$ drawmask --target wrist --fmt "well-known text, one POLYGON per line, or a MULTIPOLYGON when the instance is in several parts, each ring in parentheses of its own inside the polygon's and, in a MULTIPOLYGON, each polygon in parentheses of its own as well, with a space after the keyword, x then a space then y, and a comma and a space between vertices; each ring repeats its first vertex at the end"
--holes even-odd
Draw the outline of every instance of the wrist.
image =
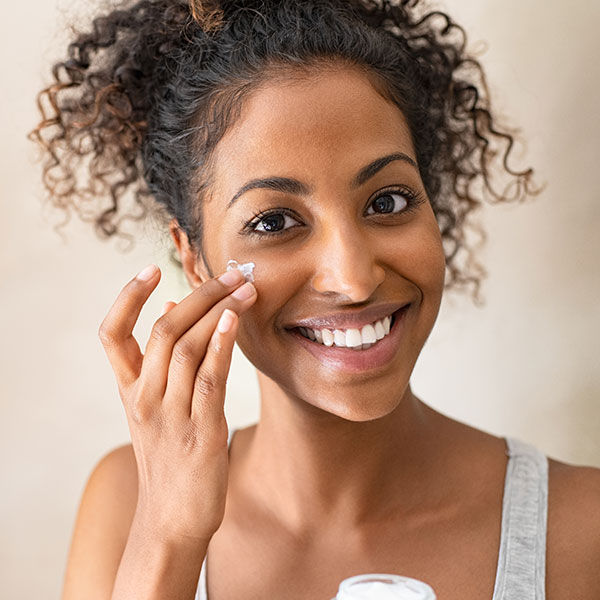
POLYGON ((136 511, 114 584, 111 600, 127 600, 143 598, 150 600, 164 600, 168 598, 193 598, 198 584, 201 567, 206 555, 208 544, 206 539, 183 536, 171 528, 157 527, 156 521, 149 520, 148 515, 136 511))
POLYGON ((167 549, 186 549, 191 552, 205 553, 213 534, 192 534, 188 531, 184 531, 175 523, 164 523, 153 514, 148 511, 138 508, 135 513, 131 528, 130 535, 134 535, 148 543, 161 546, 167 549))

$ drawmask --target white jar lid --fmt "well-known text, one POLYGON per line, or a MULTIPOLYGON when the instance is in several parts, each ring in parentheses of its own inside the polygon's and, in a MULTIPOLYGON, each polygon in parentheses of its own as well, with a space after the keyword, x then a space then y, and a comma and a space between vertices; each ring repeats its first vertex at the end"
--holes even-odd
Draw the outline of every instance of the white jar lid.
POLYGON ((412 578, 391 574, 362 574, 342 580, 335 600, 437 600, 433 589, 428 584, 412 578))

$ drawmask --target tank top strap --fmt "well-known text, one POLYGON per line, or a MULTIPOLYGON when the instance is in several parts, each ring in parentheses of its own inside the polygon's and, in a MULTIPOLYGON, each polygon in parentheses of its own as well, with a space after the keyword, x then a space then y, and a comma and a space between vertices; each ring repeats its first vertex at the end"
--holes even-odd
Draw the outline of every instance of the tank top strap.
POLYGON ((230 447, 233 436, 235 432, 235 429, 231 427, 230 426, 228 433, 228 447, 230 447))
POLYGON ((194 600, 207 600, 206 572, 206 559, 204 559, 202 563, 197 590, 194 600))
MULTIPOLYGON (((201 569, 196 594, 194 600, 207 600, 206 568, 206 558, 202 561, 201 569)), ((230 427, 228 435, 228 448, 230 448, 232 439, 236 429, 230 427)))
POLYGON ((500 548, 493 600, 545 600, 545 573, 548 485, 548 459, 542 452, 530 444, 516 438, 506 437, 508 461, 504 489, 500 548))

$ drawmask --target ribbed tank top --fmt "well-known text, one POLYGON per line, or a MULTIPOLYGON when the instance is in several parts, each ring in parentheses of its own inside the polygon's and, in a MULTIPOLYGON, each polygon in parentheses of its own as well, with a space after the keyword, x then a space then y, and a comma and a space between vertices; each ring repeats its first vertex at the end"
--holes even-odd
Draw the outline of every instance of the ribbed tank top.
MULTIPOLYGON (((500 544, 495 583, 492 600, 545 600, 545 573, 548 485, 548 458, 539 450, 530 444, 516 438, 506 437, 508 459, 504 486, 500 544)), ((206 558, 202 565, 195 600, 208 600, 206 584, 206 558)), ((234 431, 230 429, 229 440, 230 445, 234 431)))

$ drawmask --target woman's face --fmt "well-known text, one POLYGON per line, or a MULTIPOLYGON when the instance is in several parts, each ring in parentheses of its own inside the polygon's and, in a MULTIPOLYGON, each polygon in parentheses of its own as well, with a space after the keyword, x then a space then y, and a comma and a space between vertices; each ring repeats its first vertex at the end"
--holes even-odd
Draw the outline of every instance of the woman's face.
POLYGON ((406 390, 415 362, 437 318, 443 289, 445 262, 439 229, 420 177, 408 128, 401 111, 378 94, 363 73, 341 68, 308 80, 292 80, 264 86, 245 101, 241 117, 220 141, 214 155, 214 183, 204 209, 204 252, 209 269, 216 274, 225 270, 228 259, 254 263, 258 301, 242 318, 237 342, 250 361, 292 398, 349 420, 364 421, 386 415, 397 406, 406 390), (393 317, 390 333, 370 346, 369 342, 386 332, 385 317, 393 317), (338 347, 343 341, 353 347, 338 347))

